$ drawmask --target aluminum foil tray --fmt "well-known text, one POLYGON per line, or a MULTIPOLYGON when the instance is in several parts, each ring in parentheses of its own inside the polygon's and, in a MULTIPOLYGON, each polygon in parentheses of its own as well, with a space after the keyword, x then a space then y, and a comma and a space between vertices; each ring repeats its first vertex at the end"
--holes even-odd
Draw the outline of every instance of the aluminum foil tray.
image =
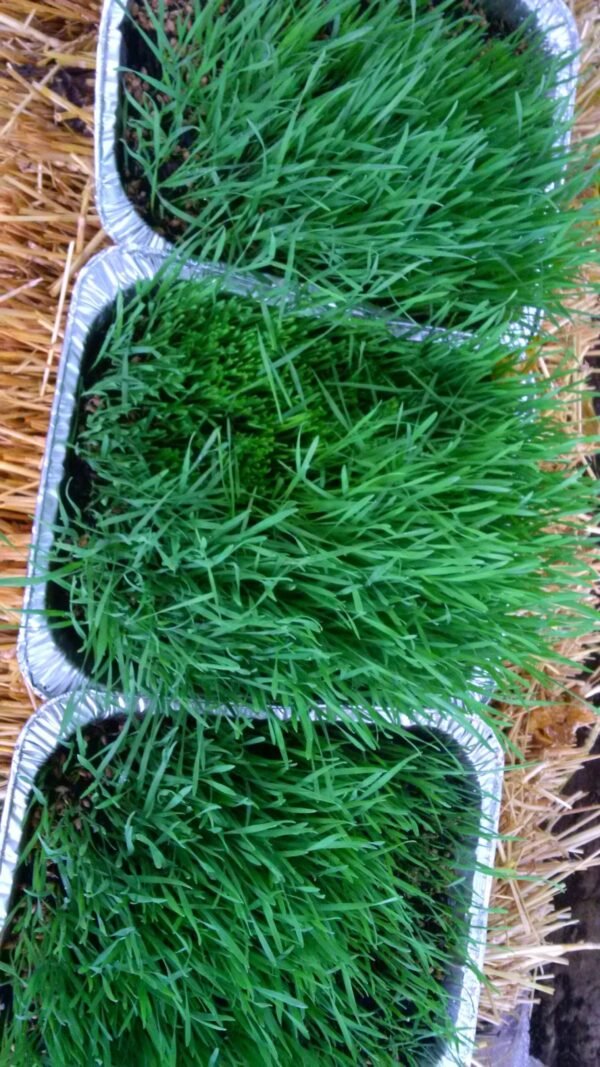
MULTIPOLYGON (((434 1067, 466 1067, 471 1061, 476 1026, 480 984, 477 974, 481 972, 485 948, 487 916, 492 879, 496 833, 498 827, 504 759, 500 744, 487 724, 476 718, 471 719, 472 730, 466 729, 447 717, 431 712, 426 712, 414 719, 404 719, 404 725, 428 730, 449 739, 458 749, 481 801, 479 829, 481 835, 473 842, 472 859, 477 868, 471 880, 468 963, 452 968, 447 980, 451 996, 452 1013, 461 1039, 460 1053, 451 1048, 440 1049, 434 1067)), ((33 715, 22 731, 15 747, 0 826, 0 933, 4 930, 11 902, 28 806, 37 773, 56 748, 79 728, 97 720, 127 712, 124 702, 108 701, 101 693, 87 690, 52 699, 33 715)))
MULTIPOLYGON (((59 696, 88 683, 87 675, 80 670, 55 631, 50 628, 45 613, 48 591, 48 558, 59 513, 59 504, 72 422, 76 409, 78 385, 87 338, 98 315, 112 304, 118 294, 139 280, 152 278, 170 257, 160 253, 142 254, 111 248, 94 257, 80 273, 73 291, 63 343, 40 480, 27 573, 34 583, 26 587, 17 651, 20 668, 31 688, 44 697, 59 696)), ((269 288, 268 283, 228 274, 227 289, 242 295, 265 294, 269 288)), ((190 264, 180 269, 181 277, 223 279, 225 273, 217 267, 190 264)))
MULTIPOLYGON (((152 251, 163 251, 173 248, 172 244, 155 232, 139 215, 125 192, 117 166, 116 149, 119 100, 119 68, 124 62, 122 54, 123 39, 122 30, 126 0, 104 0, 98 43, 95 115, 95 161, 97 209, 105 230, 115 242, 124 246, 152 251)), ((575 21, 564 0, 483 0, 483 5, 491 15, 500 14, 516 28, 526 19, 533 15, 544 36, 547 48, 553 55, 573 57, 564 75, 564 79, 556 93, 557 107, 566 118, 571 118, 574 109, 580 42, 575 21)), ((561 138, 556 143, 568 143, 568 138, 561 138)))
MULTIPOLYGON (((144 253, 111 248, 93 258, 80 273, 73 292, 65 333, 41 474, 41 479, 32 532, 32 544, 28 564, 28 576, 33 582, 26 587, 17 652, 21 671, 34 691, 46 698, 58 696, 89 683, 88 677, 79 667, 62 633, 49 627, 45 612, 48 605, 48 561, 57 522, 72 422, 76 410, 77 394, 82 361, 88 336, 97 317, 112 304, 119 291, 124 291, 137 281, 152 278, 173 256, 165 253, 144 253)), ((279 289, 266 279, 248 275, 240 276, 215 266, 191 262, 178 268, 180 276, 186 278, 212 278, 227 290, 251 298, 274 299, 279 289)), ((399 321, 389 325, 394 334, 405 336, 416 343, 429 337, 447 343, 456 343, 468 335, 436 329, 418 329, 412 324, 399 321)), ((481 691, 483 676, 477 679, 477 689, 481 691)), ((362 316, 368 313, 357 310, 351 314, 362 316)))
MULTIPOLYGON (((28 798, 38 769, 65 736, 94 719, 124 712, 124 701, 90 689, 90 681, 46 621, 48 556, 52 546, 86 340, 97 317, 112 303, 117 295, 139 280, 151 278, 173 257, 161 252, 140 253, 113 247, 99 254, 81 271, 74 290, 65 333, 35 515, 28 573, 33 582, 26 587, 18 650, 20 667, 33 690, 52 699, 26 725, 15 750, 0 830, 0 929, 5 921, 14 879, 28 798)), ((497 827, 503 763, 501 749, 490 728, 479 719, 472 720, 472 732, 430 711, 402 719, 406 725, 434 728, 456 741, 476 779, 482 800, 481 817, 482 837, 473 845, 477 863, 489 870, 493 866, 494 832, 497 827)), ((469 1055, 461 1053, 460 1064, 468 1063, 476 1023, 479 983, 471 967, 462 967, 451 974, 450 980, 457 1021, 469 1055)), ((275 299, 279 290, 266 279, 228 273, 217 267, 191 263, 179 268, 182 278, 212 278, 230 291, 250 298, 275 299)), ((491 878, 479 871, 473 880, 470 957, 477 970, 481 965, 485 942, 486 915, 491 878)), ((413 324, 397 322, 390 329, 417 342, 432 337, 446 343, 461 341, 465 335, 441 330, 415 329, 413 324)), ((484 675, 474 678, 481 701, 489 698, 484 675)), ((457 1062, 447 1049, 439 1060, 439 1067, 448 1067, 457 1062)), ((285 717, 284 709, 271 709, 285 717)))

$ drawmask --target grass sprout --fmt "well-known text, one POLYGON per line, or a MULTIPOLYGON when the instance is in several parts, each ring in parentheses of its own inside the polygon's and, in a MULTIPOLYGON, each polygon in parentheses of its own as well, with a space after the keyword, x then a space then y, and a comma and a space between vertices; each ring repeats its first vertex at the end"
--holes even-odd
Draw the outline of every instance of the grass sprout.
POLYGON ((596 178, 587 147, 564 148, 567 120, 561 103, 570 57, 553 58, 527 27, 507 36, 493 36, 477 18, 456 16, 456 4, 432 4, 427 1, 360 3, 355 0, 257 0, 250 8, 240 0, 139 1, 128 7, 123 29, 127 62, 122 71, 119 165, 128 196, 154 228, 202 258, 273 270, 353 304, 367 299, 395 307, 418 321, 473 324, 494 314, 503 319, 520 316, 525 305, 557 312, 591 253, 584 229, 598 210, 592 198, 572 210, 570 205, 596 178))
POLYGON ((290 708, 306 725, 316 704, 337 715, 350 706, 410 713, 430 707, 460 715, 455 698, 473 711, 474 674, 484 670, 506 694, 519 682, 507 665, 540 672, 561 635, 587 630, 590 614, 572 587, 583 573, 578 551, 579 516, 595 506, 596 485, 579 470, 566 474, 575 442, 552 417, 563 403, 560 380, 529 381, 516 358, 494 341, 431 338, 421 345, 392 336, 384 324, 327 311, 320 318, 231 295, 207 281, 176 281, 168 274, 122 295, 90 343, 55 549, 57 604, 52 625, 70 631, 72 645, 97 681, 153 694, 160 700, 194 695, 212 706, 246 706, 262 713, 271 704, 290 708), (60 576, 65 558, 74 569, 60 576))
POLYGON ((478 803, 464 766, 442 735, 424 733, 379 739, 376 753, 363 749, 335 728, 322 729, 313 760, 292 732, 283 761, 264 723, 220 717, 167 719, 149 714, 145 719, 96 725, 94 739, 81 734, 39 783, 30 839, 22 858, 21 881, 26 886, 14 908, 0 969, 13 991, 0 1040, 0 1058, 14 1067, 101 1065, 264 1067, 422 1064, 440 1039, 455 1047, 457 1034, 449 1016, 450 994, 444 983, 452 966, 466 960, 472 843, 478 831, 478 803))

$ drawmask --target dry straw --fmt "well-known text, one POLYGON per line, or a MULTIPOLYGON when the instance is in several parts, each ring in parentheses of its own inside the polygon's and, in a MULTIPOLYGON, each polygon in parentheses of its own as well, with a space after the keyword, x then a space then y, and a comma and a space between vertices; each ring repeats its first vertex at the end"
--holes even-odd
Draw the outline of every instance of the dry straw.
MULTIPOLYGON (((105 241, 92 205, 92 99, 98 8, 97 0, 4 0, 0 17, 0 56, 3 66, 3 90, 0 94, 0 491, 0 531, 10 539, 10 547, 0 544, 0 569, 3 575, 23 575, 54 378, 71 283, 77 271, 105 241)), ((596 839, 595 812, 585 811, 567 836, 556 837, 551 830, 568 803, 560 796, 563 785, 586 756, 586 749, 576 748, 576 728, 591 719, 585 702, 600 686, 598 676, 583 682, 566 677, 556 679, 556 692, 543 692, 532 683, 530 698, 539 705, 531 715, 511 707, 512 740, 538 762, 532 768, 511 770, 506 779, 502 829, 513 838, 502 846, 498 863, 533 877, 520 883, 496 879, 486 969, 494 988, 483 994, 481 1019, 494 1020, 545 982, 537 977, 538 965, 560 961, 573 946, 548 945, 547 936, 570 922, 568 912, 554 908, 557 885, 572 871, 594 861, 594 855, 581 859, 582 849, 596 839)), ((37 702, 20 680, 14 654, 20 592, 1 588, 0 601, 0 775, 7 772, 14 740, 37 702)), ((600 131, 600 20, 596 0, 573 0, 584 43, 584 70, 591 72, 581 89, 578 131, 583 134, 600 131)), ((590 325, 565 328, 548 347, 537 369, 543 374, 566 348, 573 350, 574 375, 598 340, 590 325)), ((576 426, 595 421, 592 410, 574 398, 570 417, 576 426)), ((568 653, 583 662, 600 644, 597 634, 568 653)))
MULTIPOLYGON (((52 390, 44 388, 51 379, 60 346, 68 291, 74 274, 104 241, 93 207, 92 105, 98 5, 74 0, 52 0, 33 4, 27 0, 5 0, 0 15, 0 53, 3 83, 0 99, 0 454, 0 531, 10 538, 10 547, 0 544, 0 569, 4 575, 23 574, 47 425, 52 390)), ((3 628, 0 637, 0 768, 7 769, 16 734, 36 703, 21 683, 14 655, 19 590, 0 589, 0 612, 3 628)))
MULTIPOLYGON (((511 868, 528 878, 522 881, 496 879, 493 891, 485 969, 492 986, 484 990, 480 1006, 480 1019, 496 1022, 532 995, 552 988, 551 975, 556 966, 567 962, 567 953, 587 946, 560 943, 560 931, 570 924, 570 911, 560 907, 560 890, 569 874, 600 862, 600 812, 585 809, 567 831, 553 833, 560 817, 585 798, 577 794, 564 798, 563 787, 588 756, 599 731, 588 702, 600 693, 600 670, 583 681, 572 672, 555 670, 554 683, 545 689, 532 681, 527 697, 533 712, 514 707, 506 709, 513 723, 510 740, 535 764, 519 770, 520 757, 515 756, 506 776, 500 830, 510 838, 499 849, 498 866, 511 868), (588 728, 586 743, 577 745, 580 727, 588 728)), ((600 133, 600 11, 595 0, 573 0, 571 6, 576 16, 582 41, 582 78, 579 92, 576 137, 600 133)), ((598 347, 598 327, 589 319, 598 307, 597 297, 583 296, 578 307, 588 315, 587 321, 564 325, 545 348, 538 362, 538 373, 547 374, 569 352, 574 381, 581 377, 581 368, 598 347)), ((591 401, 574 394, 567 416, 575 432, 598 433, 598 423, 591 401)), ((597 658, 600 651, 600 631, 575 645, 563 648, 565 656, 581 664, 597 658)), ((579 459, 594 476, 587 457, 582 453, 579 459)), ((594 564, 600 577, 600 561, 595 553, 594 564)), ((600 274, 596 268, 593 280, 598 285, 600 274)), ((598 532, 590 520, 590 534, 598 532)))

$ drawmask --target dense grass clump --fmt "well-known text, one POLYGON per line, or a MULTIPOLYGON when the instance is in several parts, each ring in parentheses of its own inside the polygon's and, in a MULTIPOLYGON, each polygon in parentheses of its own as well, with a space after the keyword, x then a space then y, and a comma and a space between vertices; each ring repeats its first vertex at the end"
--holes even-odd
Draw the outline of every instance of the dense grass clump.
POLYGON ((360 3, 355 0, 259 0, 250 6, 242 0, 166 0, 158 5, 138 0, 124 24, 127 64, 122 75, 120 165, 125 187, 140 212, 156 229, 203 257, 277 270, 345 300, 377 300, 426 322, 483 322, 492 314, 515 317, 527 304, 554 310, 590 253, 582 244, 581 226, 596 204, 570 211, 569 204, 594 178, 585 174, 584 149, 571 153, 557 145, 566 128, 553 94, 565 76, 562 65, 525 31, 497 37, 480 18, 461 17, 456 3, 432 5, 428 0, 360 3))
POLYGON ((91 747, 82 738, 40 784, 38 805, 20 879, 27 886, 14 911, 0 972, 12 985, 12 1005, 0 1039, 0 1060, 14 1067, 93 1065, 155 1067, 266 1067, 423 1064, 438 1038, 455 1041, 445 980, 453 963, 466 959, 469 877, 457 869, 472 862, 472 840, 478 829, 478 802, 461 763, 436 735, 382 739, 376 753, 364 751, 335 731, 320 733, 316 760, 308 759, 297 736, 288 734, 286 761, 270 742, 266 727, 248 720, 191 720, 176 723, 150 716, 140 723, 130 719, 120 737, 109 724, 91 747))
POLYGON ((392 336, 382 324, 332 314, 317 318, 224 294, 208 282, 175 282, 168 276, 120 297, 89 364, 72 445, 78 475, 65 486, 64 501, 75 498, 56 537, 56 557, 73 565, 69 576, 55 579, 68 601, 54 616, 54 625, 74 628, 73 640, 97 679, 164 697, 197 695, 212 705, 286 706, 303 718, 320 702, 334 714, 347 705, 398 709, 449 708, 452 698, 466 698, 476 669, 486 670, 505 691, 511 679, 504 662, 532 670, 551 657, 552 640, 590 624, 571 586, 581 571, 570 515, 592 507, 594 484, 579 473, 564 478, 572 441, 551 418, 562 404, 557 382, 525 382, 517 359, 495 344, 432 339, 420 345, 392 336), (88 491, 80 493, 83 469, 88 491))

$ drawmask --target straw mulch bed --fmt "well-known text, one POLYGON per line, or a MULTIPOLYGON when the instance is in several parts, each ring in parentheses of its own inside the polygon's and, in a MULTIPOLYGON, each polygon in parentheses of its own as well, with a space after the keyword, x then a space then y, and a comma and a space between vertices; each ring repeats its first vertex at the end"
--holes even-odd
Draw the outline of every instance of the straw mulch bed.
MULTIPOLYGON (((100 247, 104 239, 93 207, 93 84, 99 3, 60 0, 32 3, 28 0, 3 0, 0 24, 0 350, 0 532, 10 537, 10 547, 0 543, 0 569, 3 575, 23 575, 48 418, 54 367, 58 358, 71 280, 80 266, 100 247)), ((14 655, 16 612, 20 603, 20 590, 0 589, 0 768, 6 771, 17 732, 36 704, 21 682, 14 655)))
MULTIPOLYGON (((3 575, 23 576, 56 365, 72 280, 78 270, 105 241, 93 208, 92 93, 99 0, 3 0, 0 24, 1 93, 0 106, 0 533, 10 538, 10 547, 0 543, 0 570, 3 575)), ((503 830, 514 837, 500 848, 499 865, 535 877, 529 882, 496 879, 486 969, 494 988, 483 995, 481 1019, 496 1019, 541 984, 535 976, 537 964, 562 959, 567 947, 545 942, 548 934, 568 922, 568 914, 553 907, 559 881, 580 864, 580 849, 598 834, 591 822, 596 813, 585 812, 567 837, 555 838, 551 828, 565 808, 560 789, 585 756, 585 749, 576 749, 576 728, 591 718, 585 702, 599 682, 557 677, 554 693, 530 692, 539 707, 529 717, 519 708, 508 709, 513 722, 512 741, 539 762, 534 767, 509 770, 505 786, 503 830), (545 706, 548 699, 555 701, 551 711, 545 706)), ((14 651, 21 591, 0 588, 0 775, 7 773, 15 737, 37 703, 20 679, 14 651)), ((595 0, 573 0, 585 43, 585 67, 597 72, 600 58, 600 17, 595 0)), ((564 333, 544 357, 549 362, 567 345, 574 348, 574 365, 580 365, 595 343, 593 331, 584 326, 564 333)), ((582 91, 580 131, 600 130, 600 95, 597 78, 582 91)), ((593 414, 574 402, 572 419, 579 424, 593 414)), ((571 652, 582 662, 593 647, 593 639, 571 652)))
MULTIPOLYGON (((499 845, 497 867, 515 870, 528 881, 496 878, 492 898, 485 971, 492 985, 483 990, 479 1013, 482 1021, 496 1022, 534 994, 552 989, 551 975, 556 964, 565 964, 574 944, 561 944, 560 933, 570 922, 569 910, 560 905, 560 888, 570 873, 600 862, 600 811, 584 808, 582 795, 561 796, 564 786, 586 758, 599 734, 589 702, 600 696, 600 668, 584 680, 558 670, 546 690, 533 682, 527 695, 534 708, 526 713, 519 707, 505 708, 513 723, 509 738, 530 762, 526 769, 519 769, 520 756, 508 761, 500 830, 510 838, 499 845), (562 815, 576 805, 581 809, 577 820, 557 834, 553 832, 562 815)), ((577 136, 600 133, 600 8, 595 0, 574 0, 570 5, 577 18, 582 41, 582 67, 584 74, 579 90, 577 136)), ((572 353, 573 379, 581 378, 581 368, 596 362, 600 349, 598 325, 590 322, 589 313, 600 314, 600 301, 590 296, 581 299, 580 309, 588 313, 588 321, 565 326, 545 349, 537 369, 544 375, 567 353, 572 353)), ((588 434, 598 434, 600 425, 591 402, 574 397, 569 416, 573 427, 588 434)), ((578 645, 562 648, 565 655, 579 663, 600 662, 600 630, 578 645)), ((595 476, 589 459, 581 455, 590 477, 595 476)), ((600 559, 595 551, 593 561, 600 580, 600 559)), ((600 270, 589 273, 595 283, 600 283, 600 270)), ((590 523, 590 534, 600 532, 590 523)))

